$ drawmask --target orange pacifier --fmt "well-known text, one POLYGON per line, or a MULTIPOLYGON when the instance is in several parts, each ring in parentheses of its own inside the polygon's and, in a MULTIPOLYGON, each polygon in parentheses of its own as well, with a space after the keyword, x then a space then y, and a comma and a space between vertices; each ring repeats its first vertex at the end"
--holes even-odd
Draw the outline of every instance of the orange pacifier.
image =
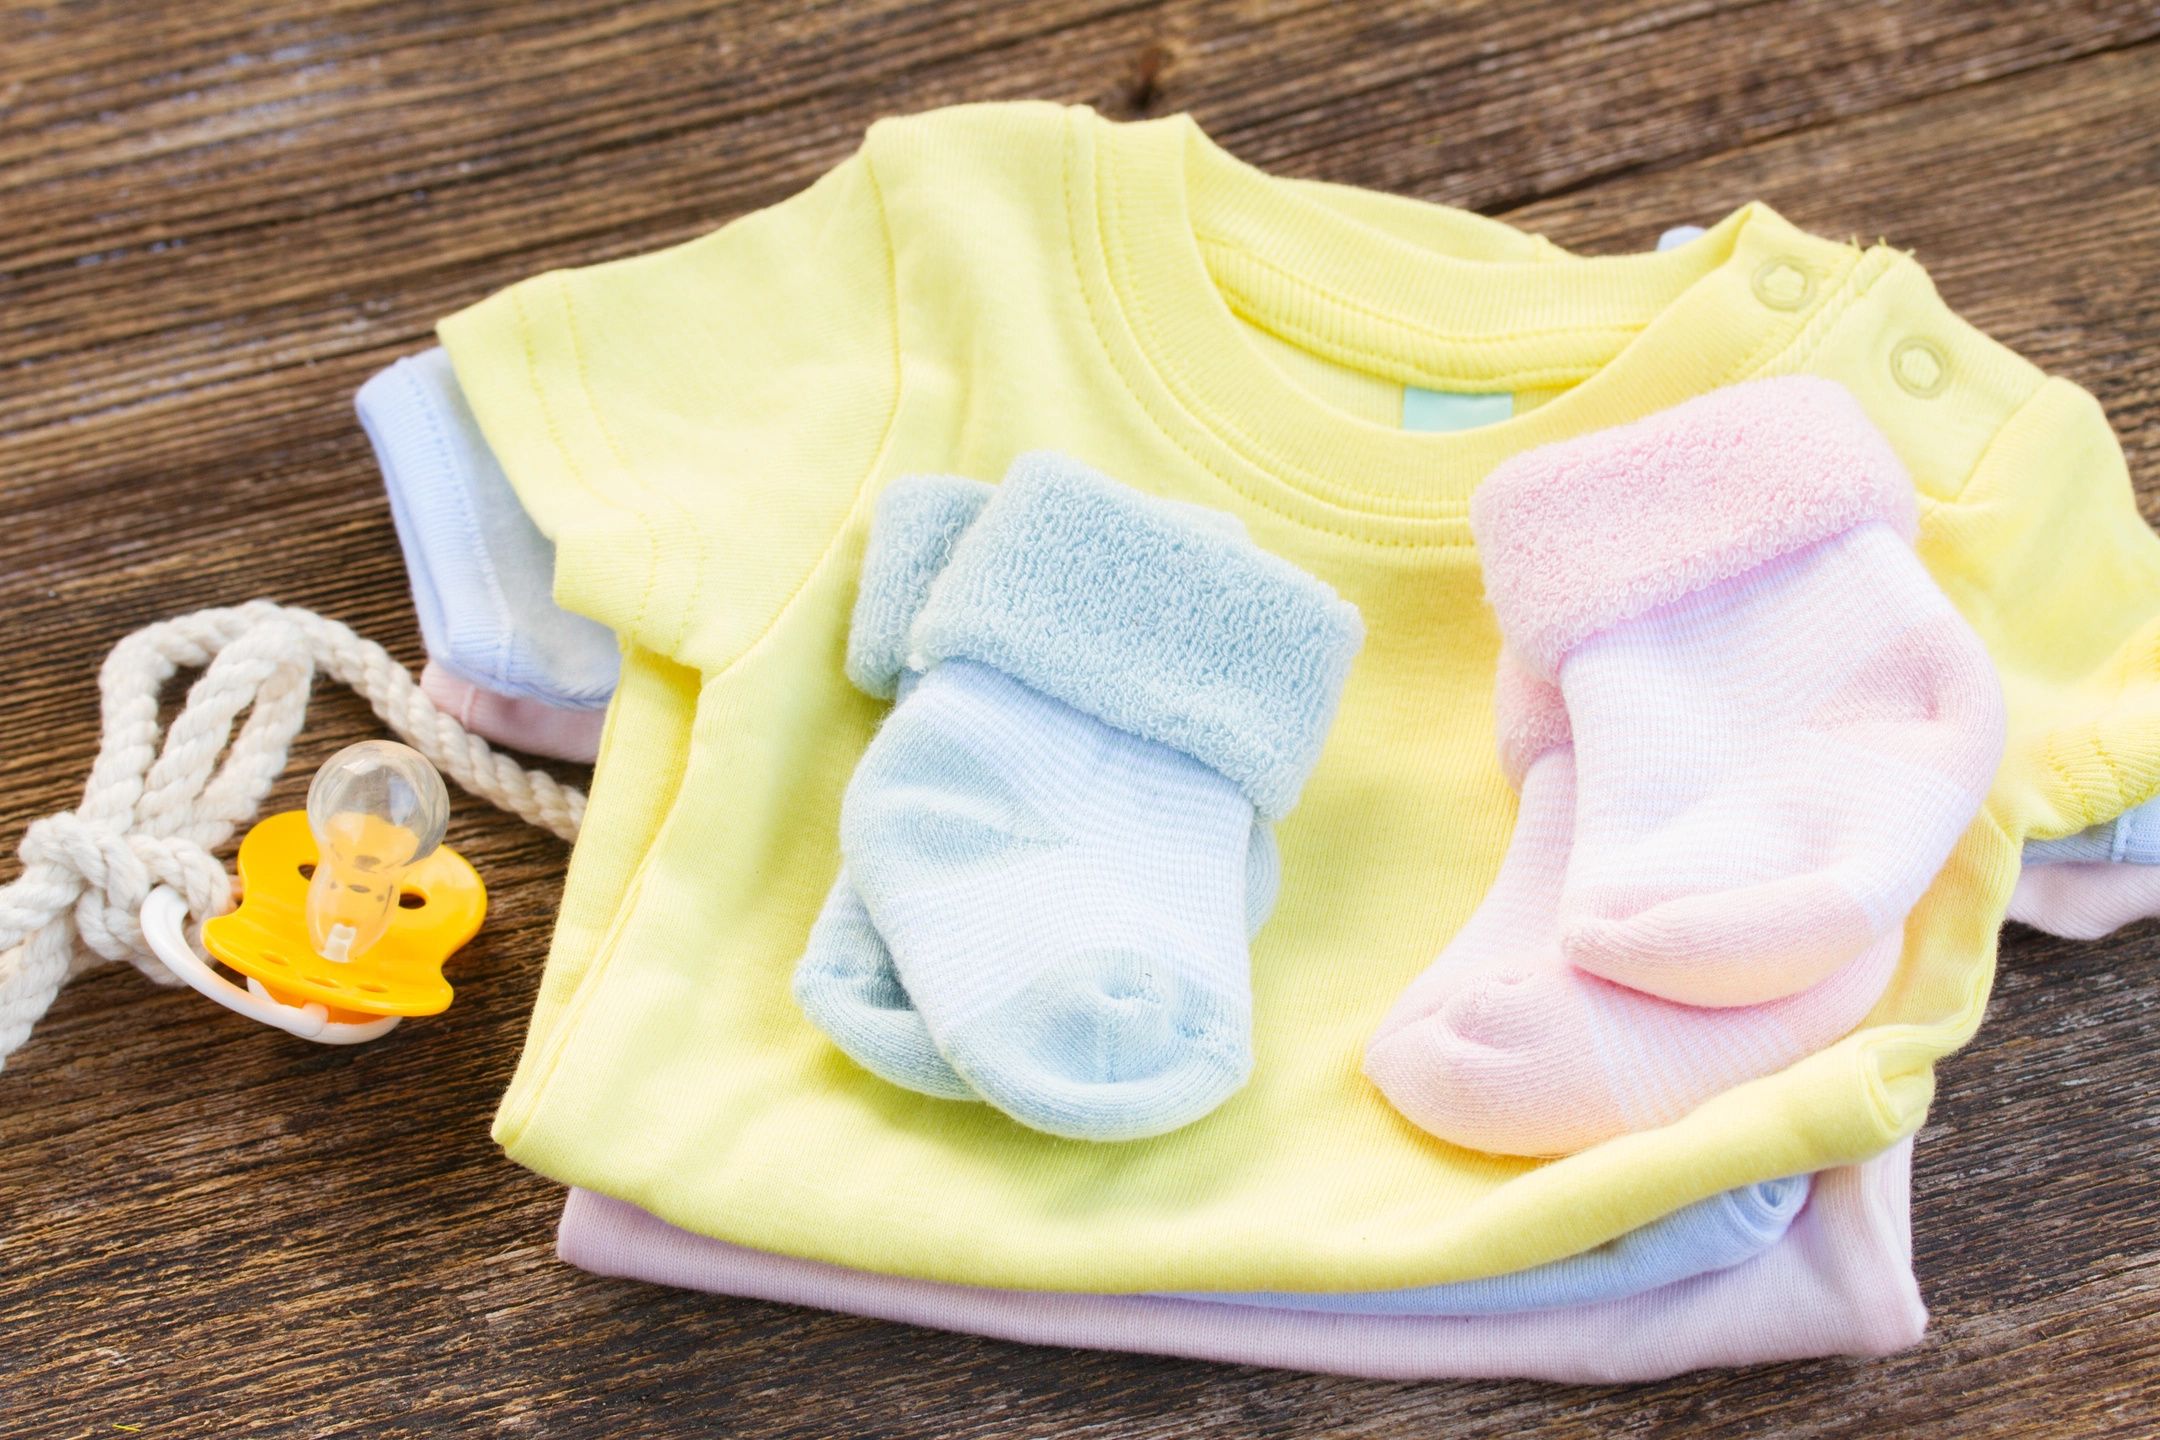
POLYGON ((439 1013, 454 995, 441 970, 447 959, 475 935, 487 909, 484 886, 470 863, 440 844, 448 819, 448 794, 436 770, 418 752, 394 742, 368 741, 345 748, 324 764, 310 786, 307 809, 270 816, 248 831, 238 853, 242 900, 235 910, 203 923, 202 943, 215 959, 247 979, 245 989, 222 976, 186 943, 178 895, 154 892, 142 915, 144 933, 165 964, 200 992, 249 1017, 322 1043, 354 1044, 384 1034, 406 1016, 439 1013))

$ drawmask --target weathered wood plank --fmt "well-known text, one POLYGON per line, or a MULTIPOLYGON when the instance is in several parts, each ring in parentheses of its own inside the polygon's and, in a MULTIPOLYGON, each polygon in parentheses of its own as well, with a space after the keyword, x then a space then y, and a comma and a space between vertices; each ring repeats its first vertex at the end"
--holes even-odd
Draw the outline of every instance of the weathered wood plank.
MULTIPOLYGON (((1975 20, 1984 9, 1948 2, 1882 11, 1867 25, 1829 5, 1801 6, 1771 23, 1757 6, 1698 14, 1698 7, 1530 5, 1467 16, 1444 8, 1307 7, 1266 26, 1225 25, 1211 6, 1055 14, 983 34, 937 58, 880 50, 881 25, 746 16, 746 32, 777 31, 772 75, 710 60, 721 47, 677 17, 595 43, 586 23, 503 46, 470 28, 362 60, 304 32, 241 65, 217 92, 185 91, 168 125, 186 134, 235 110, 255 119, 216 148, 217 165, 134 127, 46 162, 17 187, 18 230, 40 247, 0 261, 30 291, 12 311, 28 332, 24 397, 68 392, 78 381, 62 360, 87 348, 128 346, 127 371, 97 378, 115 410, 294 359, 296 345, 322 360, 329 330, 357 339, 379 318, 403 315, 408 336, 464 299, 547 265, 596 259, 680 239, 796 188, 840 157, 876 115, 958 98, 1025 94, 1121 102, 1131 66, 1156 50, 1167 57, 1148 109, 1186 101, 1254 160, 1399 189, 1408 168, 1442 166, 1426 194, 1487 209, 1595 177, 1743 142, 2153 34, 2160 20, 2149 6, 2102 6, 2075 25, 1975 20), (462 99, 465 76, 495 76, 537 50, 534 80, 462 99), (233 355, 226 337, 235 320, 248 322, 250 355, 233 355), (237 301, 220 326, 206 323, 206 295, 237 301), (787 79, 799 70, 822 77, 796 99, 787 79), (1311 57, 1309 68, 1268 62, 1279 52, 1311 57), (268 245, 261 228, 301 231, 268 245), (625 128, 643 123, 653 132, 633 145, 625 128), (1739 69, 1746 84, 1704 87, 1739 69), (441 126, 410 123, 441 110, 441 126)), ((37 422, 0 400, 0 423, 13 433, 37 422)), ((1038 7, 993 7, 997 14, 1038 16, 1038 7)), ((74 103, 103 108, 96 88, 74 103)))
MULTIPOLYGON (((293 16, 209 0, 186 7, 93 6, 0 16, 0 603, 15 639, 0 832, 73 801, 96 739, 92 670, 112 639, 159 615, 260 592, 326 610, 418 658, 398 557, 348 397, 369 370, 421 342, 434 317, 530 270, 652 248, 789 193, 842 155, 876 115, 968 98, 1039 95, 1147 114, 1188 106, 1234 151, 1275 168, 1500 210, 1584 249, 1640 248, 1661 228, 1762 195, 1800 223, 1915 245, 1954 304, 1997 336, 2100 393, 2121 429, 2150 514, 2160 514, 2160 307, 2151 258, 2160 239, 2160 15, 2152 7, 1663 3, 1337 6, 1209 3, 744 5, 330 3, 293 16)), ((1950 1064, 1919 1162, 1916 1241, 1938 1328, 1926 1348, 1888 1362, 1775 1367, 1628 1390, 1383 1385, 1021 1347, 589 1279, 551 1261, 555 1191, 501 1159, 486 1138, 543 955, 565 848, 464 804, 457 837, 490 879, 495 907, 448 1014, 356 1054, 292 1045, 122 971, 78 982, 0 1080, 0 1434, 144 1434, 653 1433, 991 1435, 2153 1434, 2160 1424, 2160 1233, 2147 1198, 2160 1132, 2150 1073, 2160 927, 2088 948, 2013 933, 1989 1026, 1950 1064)), ((324 695, 277 801, 296 803, 314 761, 375 726, 350 696, 324 695)))

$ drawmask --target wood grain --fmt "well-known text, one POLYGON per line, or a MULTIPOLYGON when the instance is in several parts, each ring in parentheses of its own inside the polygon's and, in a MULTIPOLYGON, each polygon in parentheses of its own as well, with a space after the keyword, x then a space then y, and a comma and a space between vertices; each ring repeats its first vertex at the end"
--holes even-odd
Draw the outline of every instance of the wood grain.
MULTIPOLYGON (((419 658, 396 548, 349 397, 369 371, 424 343, 435 318, 533 270, 653 249, 790 193, 842 156, 877 116, 967 99, 1048 96, 1131 116, 1189 108, 1231 149, 1265 166, 1500 212, 1586 250, 1622 250, 1760 195, 1809 228, 1914 246, 1954 305, 2001 340, 2096 391, 2119 426, 2148 516, 2160 517, 2160 8, 2145 4, 1727 4, 919 3, 328 3, 296 8, 200 0, 185 6, 96 4, 0 11, 0 599, 12 644, 0 769, 0 835, 74 800, 95 745, 94 665, 118 636, 164 614, 261 593, 331 613, 419 658)), ((78 981, 0 1078, 0 1434, 1174 1436, 2010 1435, 2147 1437, 2160 1432, 2160 1103, 2153 1086, 2160 927, 2081 947, 2012 930, 1982 1036, 1946 1066, 1915 1179, 1918 1265, 1937 1320, 1926 1346, 1890 1361, 1768 1367, 1629 1389, 1374 1384, 1136 1357, 1043 1350, 587 1278, 552 1261, 553 1188, 501 1159, 486 1134, 530 1004, 565 857, 562 845, 465 804, 456 829, 496 898, 451 1013, 354 1053, 300 1046, 115 969, 78 981)), ((315 761, 375 727, 351 696, 322 694, 278 801, 295 802, 315 761)))

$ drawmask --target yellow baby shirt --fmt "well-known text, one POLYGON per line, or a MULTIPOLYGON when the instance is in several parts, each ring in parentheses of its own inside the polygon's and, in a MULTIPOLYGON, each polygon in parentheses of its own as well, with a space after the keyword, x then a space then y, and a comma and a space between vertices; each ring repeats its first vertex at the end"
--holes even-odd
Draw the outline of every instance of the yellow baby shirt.
POLYGON ((683 1227, 761 1249, 944 1281, 1046 1290, 1349 1289, 1421 1285, 1511 1270, 1573 1253, 1721 1189, 1867 1158, 1921 1123, 1934 1064, 1978 1023, 2021 841, 2103 821, 2160 790, 2160 545, 2136 513, 2120 453, 2096 404, 1956 320, 1908 256, 1823 242, 1753 205, 1669 253, 1585 259, 1459 211, 1260 174, 1220 151, 1185 118, 1122 126, 1050 105, 993 105, 878 124, 859 153, 797 197, 665 253, 527 280, 441 326, 463 387, 525 504, 557 545, 559 600, 616 628, 628 655, 540 1004, 495 1133, 512 1157, 557 1180, 626 1198, 683 1227), (1844 383, 1894 443, 1921 492, 1921 556, 1997 659, 2010 707, 2010 751, 1987 807, 1909 922, 1900 973, 1862 1031, 1786 1071, 1729 1091, 1674 1124, 1543 1165, 1452 1148, 1399 1118, 1358 1071, 1372 1025, 1471 912, 1498 868, 1515 809, 1494 754, 1490 695, 1498 642, 1467 528, 1466 498, 1495 463, 1528 447, 1627 421, 1744 377, 1804 371, 1844 383), (1368 636, 1319 767, 1282 831, 1280 907, 1253 947, 1256 1077, 1229 1104, 1183 1131, 1141 1143, 1093 1146, 1027 1131, 989 1109, 904 1092, 858 1070, 795 1010, 788 978, 835 871, 838 798, 882 710, 842 677, 846 625, 872 504, 892 476, 936 469, 991 479, 1027 449, 1058 449, 1146 491, 1216 507, 1360 608, 1368 636), (1405 392, 1498 396, 1508 419, 1449 433, 1404 428, 1405 392))

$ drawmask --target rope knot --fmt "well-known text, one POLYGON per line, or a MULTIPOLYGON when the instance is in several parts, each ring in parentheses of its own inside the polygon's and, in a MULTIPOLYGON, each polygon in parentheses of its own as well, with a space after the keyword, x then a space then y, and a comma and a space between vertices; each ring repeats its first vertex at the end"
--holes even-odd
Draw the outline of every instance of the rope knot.
POLYGON ((8 893, 27 892, 29 914, 0 917, 0 942, 15 944, 51 930, 65 938, 68 912, 85 947, 105 961, 127 961, 161 984, 178 983, 149 947, 138 922, 141 907, 155 886, 168 885, 181 895, 191 914, 204 919, 231 909, 233 883, 208 846, 186 836, 162 836, 85 818, 70 810, 45 817, 29 826, 18 852, 25 872, 8 893))
POLYGON ((303 720, 312 675, 319 667, 363 695, 379 717, 462 787, 566 839, 574 838, 583 815, 584 794, 498 754, 429 702, 412 678, 387 652, 340 623, 259 599, 237 607, 205 610, 146 627, 117 643, 100 671, 102 736, 81 804, 29 825, 18 849, 23 874, 0 890, 0 1063, 21 1044, 78 965, 74 937, 99 958, 130 961, 160 983, 178 982, 148 948, 140 927, 140 907, 158 885, 175 889, 197 921, 224 912, 232 905, 232 882, 213 852, 254 816, 281 771, 303 720), (182 669, 202 670, 168 729, 159 725, 160 690, 182 669))

